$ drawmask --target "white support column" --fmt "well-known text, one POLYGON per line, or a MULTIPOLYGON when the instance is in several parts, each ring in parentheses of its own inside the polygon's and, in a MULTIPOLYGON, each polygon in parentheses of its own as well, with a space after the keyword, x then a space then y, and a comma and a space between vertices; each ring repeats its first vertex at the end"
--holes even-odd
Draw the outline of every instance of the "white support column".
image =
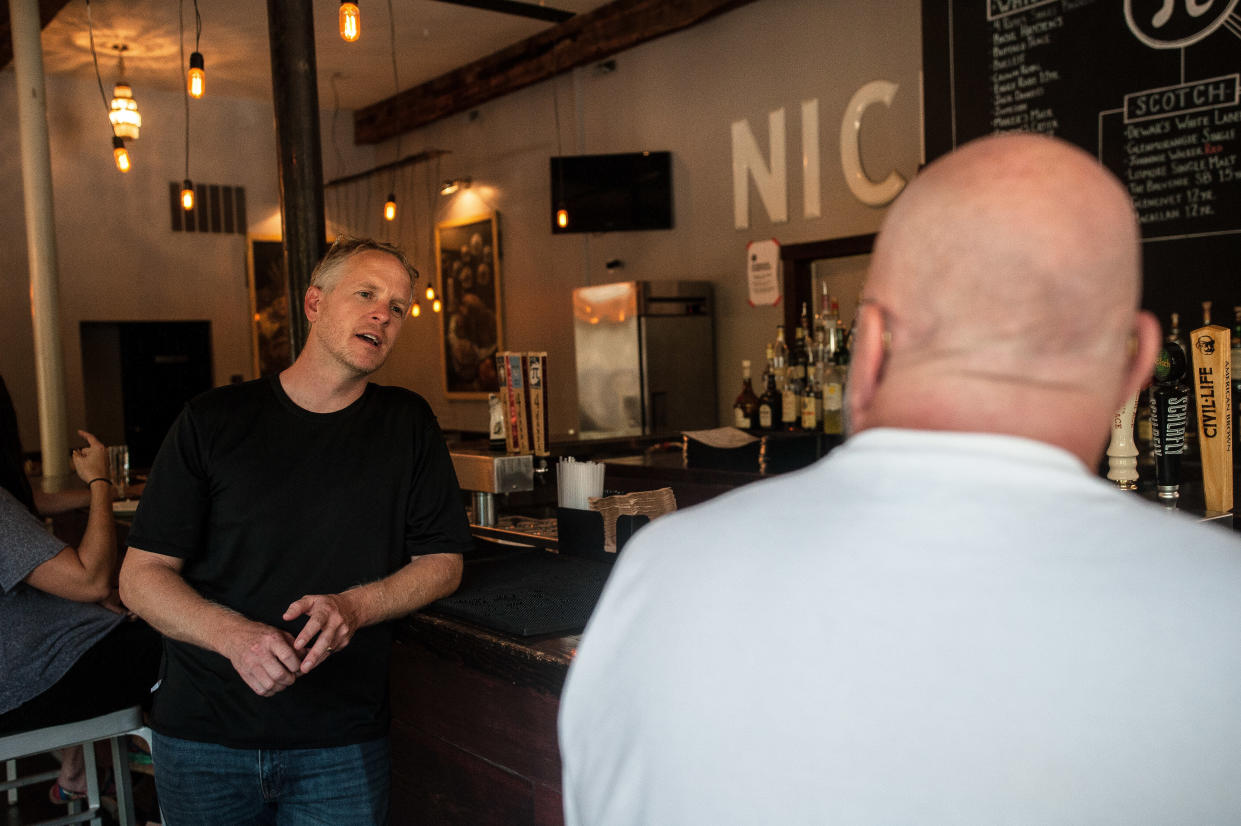
POLYGON ((50 152, 38 0, 10 0, 11 33, 16 77, 31 298, 44 489, 54 489, 62 486, 71 472, 66 426, 66 403, 64 381, 64 363, 59 314, 57 253, 54 220, 50 152))

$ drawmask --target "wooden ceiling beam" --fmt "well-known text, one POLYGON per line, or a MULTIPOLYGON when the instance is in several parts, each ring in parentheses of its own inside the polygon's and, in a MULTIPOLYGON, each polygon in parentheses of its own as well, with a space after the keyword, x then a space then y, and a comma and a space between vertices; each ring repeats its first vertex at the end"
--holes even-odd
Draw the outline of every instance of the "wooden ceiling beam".
MULTIPOLYGON (((8 0, 0 0, 0 69, 6 68, 13 60, 13 51, 11 35, 11 18, 8 0)), ((39 0, 39 11, 41 28, 45 28, 58 13, 71 0, 39 0)))
POLYGON ((355 143, 373 144, 468 109, 582 65, 589 64, 658 37, 685 29, 725 12, 746 5, 754 0, 616 0, 589 13, 580 15, 525 40, 355 112, 355 143))

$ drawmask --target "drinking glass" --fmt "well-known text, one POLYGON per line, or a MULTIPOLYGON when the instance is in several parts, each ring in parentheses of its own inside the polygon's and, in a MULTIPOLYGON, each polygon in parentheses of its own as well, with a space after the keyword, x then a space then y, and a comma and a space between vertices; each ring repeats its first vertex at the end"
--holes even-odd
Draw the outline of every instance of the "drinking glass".
POLYGON ((116 493, 117 499, 122 500, 126 498, 130 472, 129 461, 129 450, 127 445, 108 446, 109 472, 111 481, 116 493))

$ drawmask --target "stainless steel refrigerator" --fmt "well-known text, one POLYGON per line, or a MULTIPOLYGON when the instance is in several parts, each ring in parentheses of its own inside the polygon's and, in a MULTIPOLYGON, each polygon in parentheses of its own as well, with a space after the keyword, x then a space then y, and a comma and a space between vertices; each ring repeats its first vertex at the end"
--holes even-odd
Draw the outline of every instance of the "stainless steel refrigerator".
POLYGON ((658 434, 718 426, 712 290, 709 281, 629 281, 578 288, 573 291, 573 303, 580 434, 584 436, 658 434))

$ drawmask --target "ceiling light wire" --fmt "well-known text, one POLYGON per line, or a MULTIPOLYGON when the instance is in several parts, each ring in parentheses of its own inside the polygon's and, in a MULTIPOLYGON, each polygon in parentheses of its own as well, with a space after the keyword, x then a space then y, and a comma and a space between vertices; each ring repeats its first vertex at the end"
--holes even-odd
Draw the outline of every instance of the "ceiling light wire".
MULTIPOLYGON (((392 0, 387 0, 389 16, 390 51, 394 86, 394 102, 400 91, 395 42, 395 21, 392 0)), ((398 129, 396 137, 396 150, 395 159, 399 160, 401 156, 401 130, 398 117, 398 129)), ((397 180, 397 169, 393 169, 392 192, 395 193, 397 180)))
MULTIPOLYGON (((85 0, 88 23, 88 35, 91 53, 98 85, 105 111, 110 113, 110 105, 102 83, 101 74, 98 65, 97 55, 93 33, 93 23, 90 0, 85 0)), ((110 129, 115 137, 115 126, 109 118, 110 129)))
MULTIPOLYGON (((184 154, 185 158, 185 179, 189 180, 190 135, 189 114, 189 99, 188 88, 182 83, 184 108, 185 132, 184 154)), ((184 0, 179 0, 179 39, 180 61, 179 66, 185 66, 184 41, 184 21, 183 16, 184 0)), ((198 16, 197 5, 197 0, 194 0, 196 18, 198 16)), ((201 30, 201 22, 200 17, 198 24, 201 30)))

